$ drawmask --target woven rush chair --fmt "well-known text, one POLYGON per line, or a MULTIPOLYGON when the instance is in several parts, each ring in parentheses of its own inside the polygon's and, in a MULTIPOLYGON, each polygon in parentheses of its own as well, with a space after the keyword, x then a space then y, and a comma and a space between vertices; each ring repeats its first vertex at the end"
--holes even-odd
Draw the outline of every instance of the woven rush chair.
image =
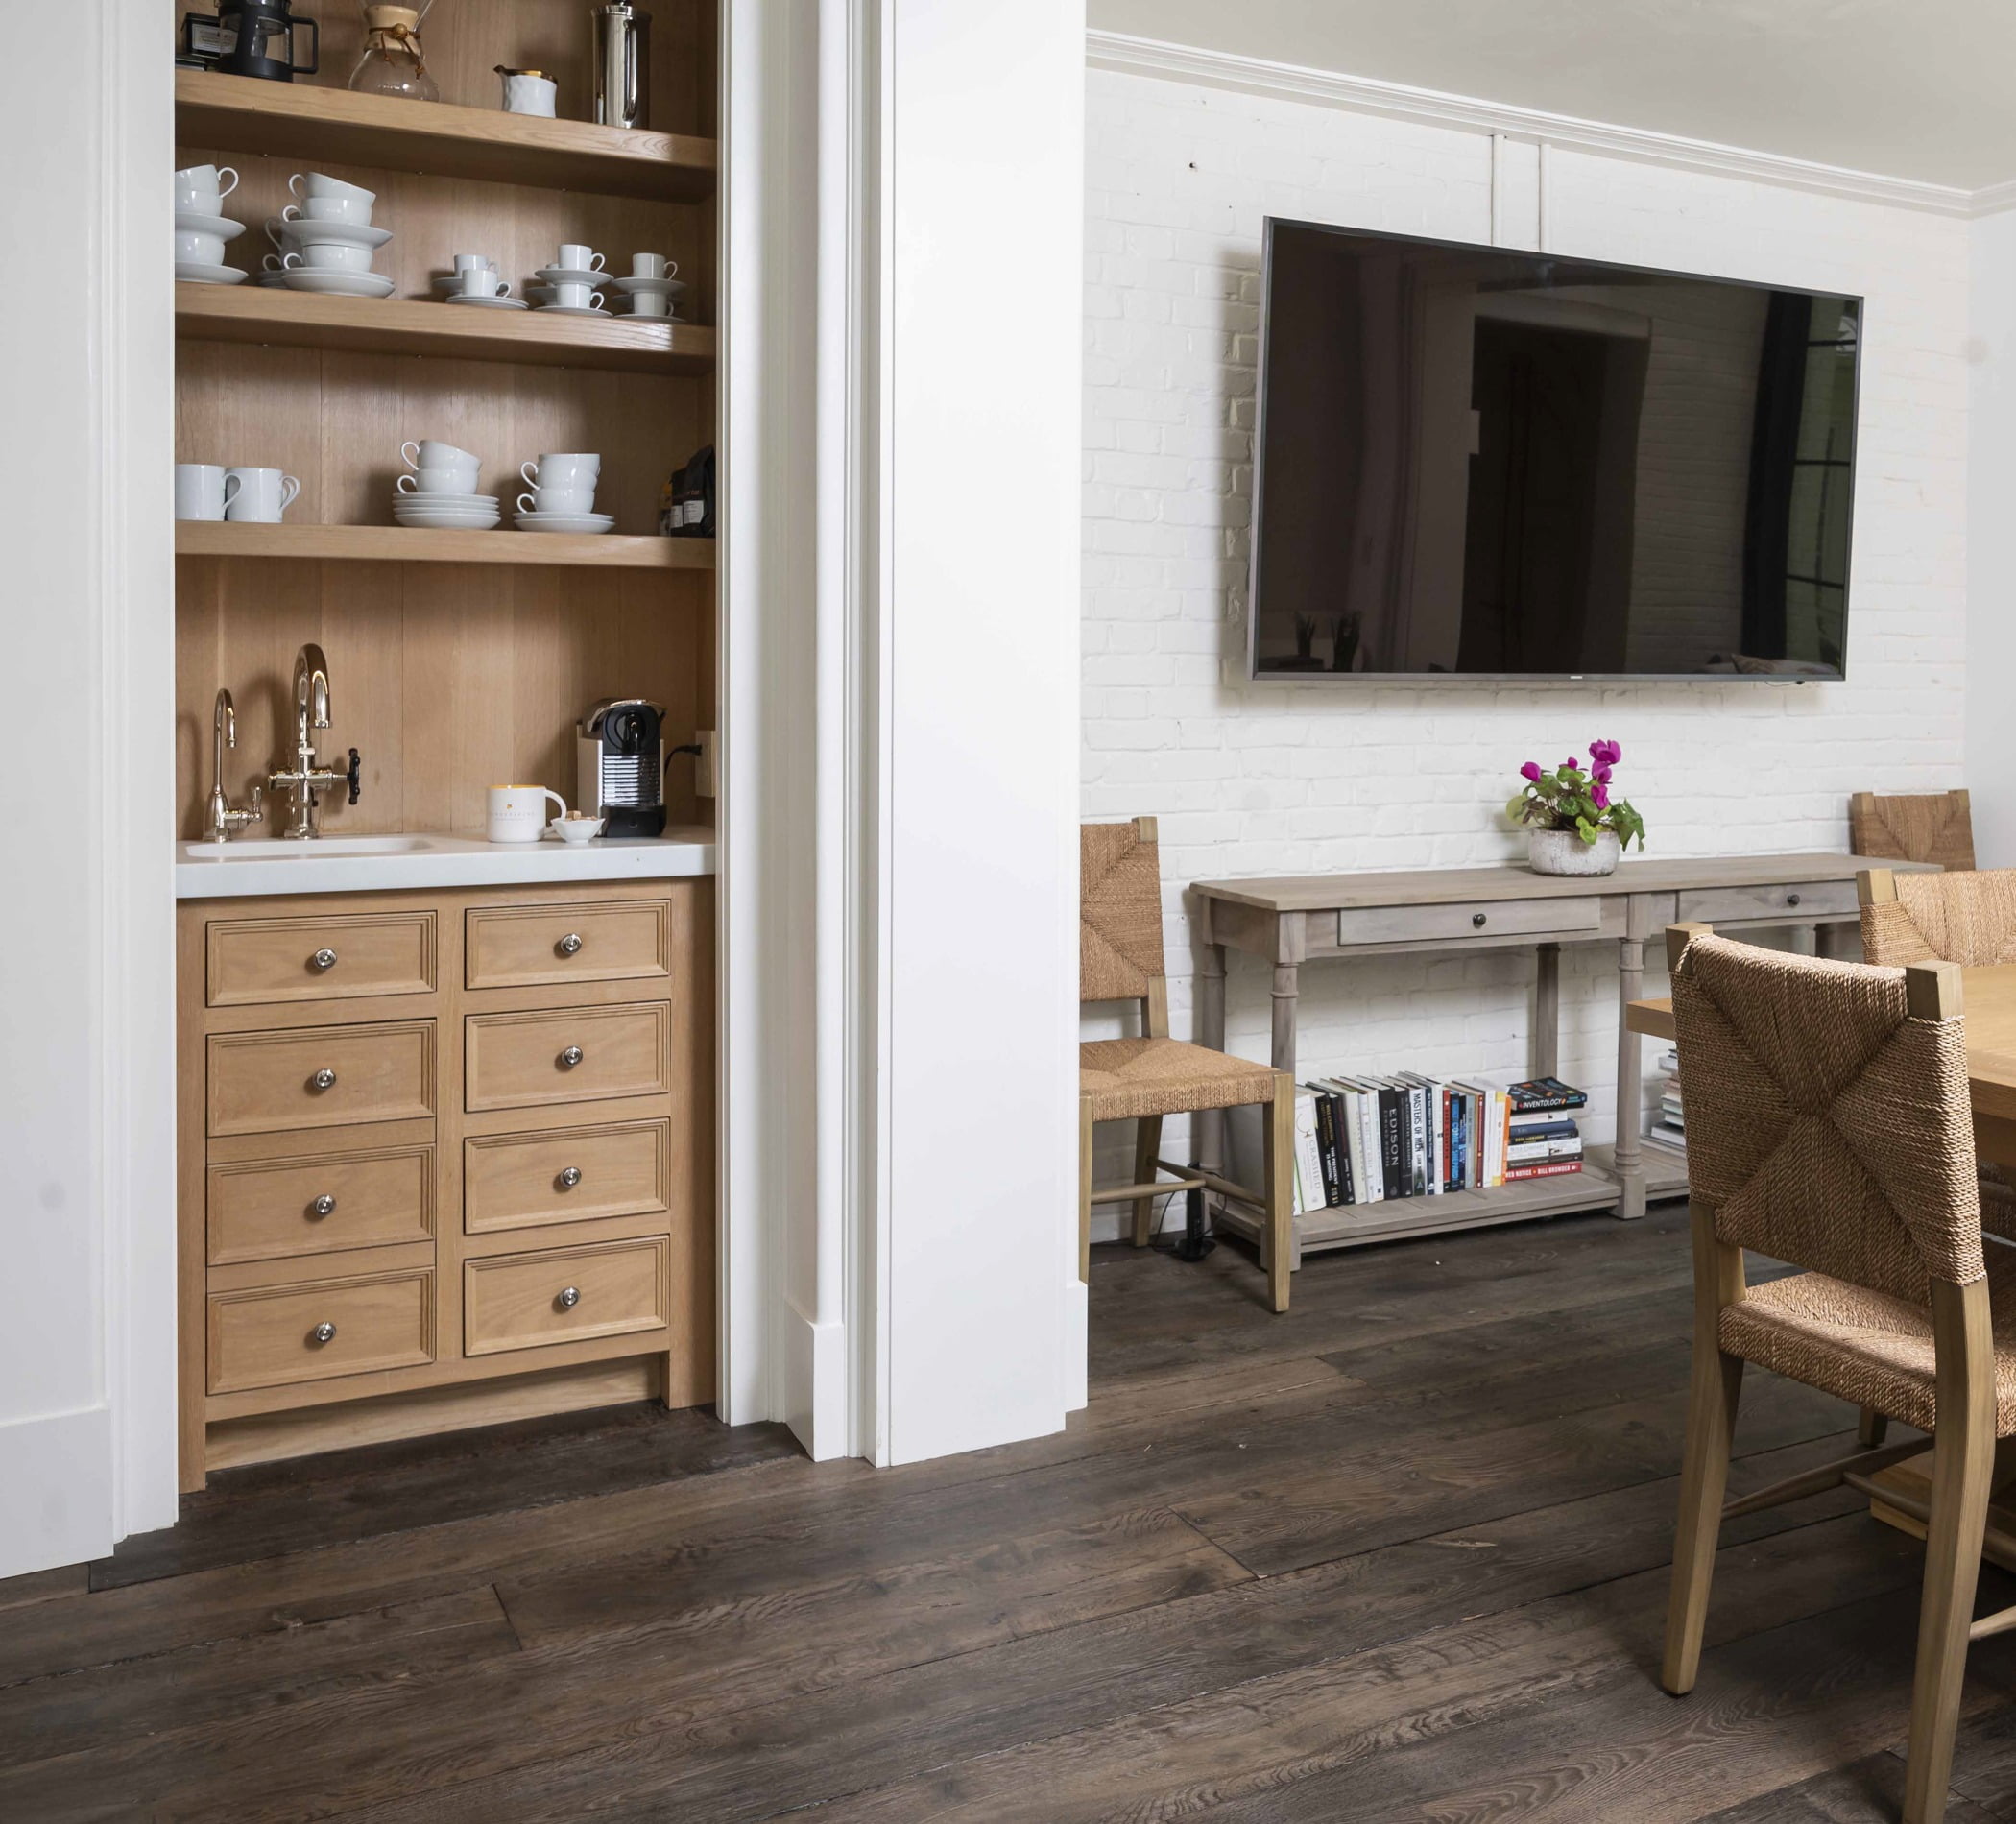
POLYGON ((1880 796, 1870 793, 1855 793, 1850 800, 1850 851, 1858 856, 1939 863, 1949 871, 1973 871, 1976 865, 1968 791, 1960 789, 1939 794, 1880 796))
POLYGON ((1089 1279, 1091 1212, 1094 1202, 1132 1202, 1134 1246, 1149 1245, 1154 1197, 1175 1190, 1203 1187, 1259 1210, 1265 1219, 1260 1251, 1274 1311, 1288 1309, 1292 1243, 1294 1084, 1287 1073, 1169 1037, 1156 820, 1140 817, 1125 824, 1081 826, 1081 1003, 1126 999, 1141 1003, 1141 1037, 1081 1043, 1080 1159, 1081 1279, 1089 1279), (1201 1169, 1171 1165, 1159 1158, 1163 1117, 1251 1105, 1267 1107, 1264 1182, 1259 1192, 1201 1169), (1093 1189, 1092 1179, 1093 1123, 1121 1118, 1137 1122, 1135 1184, 1093 1189))
MULTIPOLYGON (((1944 960, 1966 968, 2016 962, 2016 870, 1931 874, 1869 870, 1857 876, 1863 951, 1866 962, 1892 968, 1944 960)), ((2016 1241, 2016 1188, 1998 1165, 1983 1161, 1977 1168, 1983 1227, 2003 1238, 2016 1241)))
POLYGON ((1931 1500, 1891 1502, 1927 1525, 1927 1551, 1907 1758, 1906 1824, 1935 1824, 1943 1816, 1968 1640, 2016 1627, 2016 1608, 1971 1622, 1998 1437, 2016 1434, 2016 1255, 1988 1265, 1979 1217, 1958 966, 1941 961, 1890 970, 1778 953, 1716 938, 1705 925, 1675 925, 1668 933, 1677 1043, 1687 1092, 1695 1309, 1693 1361, 1662 1684, 1678 1696, 1694 1686, 1720 1521, 1844 1484, 1870 1492, 1873 1472, 1925 1448, 1919 1442, 1861 1452, 1722 1505, 1743 1366, 1749 1362, 1933 1433, 1931 1500), (1744 1283, 1744 1247, 1807 1270, 1753 1287, 1744 1283))

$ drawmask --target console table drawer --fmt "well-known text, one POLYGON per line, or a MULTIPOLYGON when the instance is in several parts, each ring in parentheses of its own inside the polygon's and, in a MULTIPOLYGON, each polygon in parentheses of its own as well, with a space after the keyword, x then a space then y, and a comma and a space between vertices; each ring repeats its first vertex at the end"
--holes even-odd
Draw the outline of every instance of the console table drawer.
POLYGON ((1677 922, 1716 924, 1774 919, 1795 924, 1827 917, 1855 916, 1859 910, 1856 887, 1852 880, 1684 892, 1677 895, 1677 922))
POLYGON ((1340 948, 1426 941, 1438 942, 1509 934, 1598 932, 1602 903, 1597 896, 1589 896, 1339 910, 1336 940, 1340 948))

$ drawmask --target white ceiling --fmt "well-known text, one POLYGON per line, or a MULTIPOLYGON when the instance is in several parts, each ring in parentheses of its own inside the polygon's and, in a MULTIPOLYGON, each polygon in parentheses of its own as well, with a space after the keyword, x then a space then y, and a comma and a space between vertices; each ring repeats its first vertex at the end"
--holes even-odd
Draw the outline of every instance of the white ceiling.
POLYGON ((1975 189, 2016 178, 2016 7, 2005 0, 1087 0, 1092 27, 1375 79, 1897 177, 1975 189))

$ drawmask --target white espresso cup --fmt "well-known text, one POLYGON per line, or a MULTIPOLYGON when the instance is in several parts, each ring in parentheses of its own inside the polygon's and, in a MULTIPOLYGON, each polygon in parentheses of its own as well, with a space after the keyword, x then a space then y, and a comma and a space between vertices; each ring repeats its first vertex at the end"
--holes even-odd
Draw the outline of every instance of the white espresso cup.
POLYGON ((488 788, 486 833, 492 843, 528 843, 540 840, 545 824, 546 801, 550 800, 565 817, 568 805, 559 794, 536 785, 494 785, 488 788))
POLYGON ((177 464, 175 468, 174 495, 176 518, 182 520, 222 521, 226 516, 227 508, 238 491, 237 478, 221 466, 194 464, 177 464))
POLYGON ((663 293, 655 291, 635 293, 630 298, 631 314, 636 317, 663 319, 670 315, 669 300, 663 293))
POLYGON ((359 203, 368 209, 375 201, 375 193, 357 185, 319 173, 296 172, 288 180, 288 189, 298 199, 343 199, 359 203))
POLYGON ((279 523, 300 490, 300 482, 277 468, 234 467, 227 469, 227 481, 235 480, 238 486, 226 504, 225 518, 234 522, 279 523))
POLYGON ((519 495, 516 504, 518 512, 567 514, 585 514, 592 512, 594 490, 588 486, 569 486, 565 487, 540 487, 519 495))
POLYGON ((196 231, 175 230, 175 259, 180 262, 217 266, 223 264, 226 242, 222 235, 196 231))
POLYGON ((592 272, 601 273, 604 269, 604 256, 587 244, 562 244, 555 263, 557 267, 570 271, 592 272))
POLYGON ((557 84, 552 79, 526 73, 511 73, 504 78, 504 108, 516 114, 550 118, 556 115, 557 84))
POLYGON ((486 265, 457 272, 453 295, 468 298, 495 298, 507 295, 510 289, 508 281, 501 278, 493 269, 486 265))
POLYGON ((475 252, 458 252, 453 255, 453 270, 458 275, 473 269, 492 269, 495 262, 487 254, 475 252))
POLYGON ((534 462, 529 460, 520 466, 519 476, 528 487, 552 487, 586 486, 591 491, 599 477, 601 457, 593 453, 544 453, 534 462))
POLYGON ((175 174, 176 209, 185 212, 221 214, 223 201, 237 185, 239 179, 234 168, 207 164, 178 170, 175 174))
POLYGON ((281 261, 281 269, 290 271, 304 268, 327 272, 369 273, 372 269, 372 251, 366 248, 334 244, 314 244, 285 254, 281 261))
POLYGON ((587 283, 565 282, 552 287, 551 305, 570 309, 599 309, 603 302, 603 294, 587 283))
POLYGON ((639 252, 632 255, 632 276, 636 278, 665 279, 676 276, 678 265, 662 254, 639 252))

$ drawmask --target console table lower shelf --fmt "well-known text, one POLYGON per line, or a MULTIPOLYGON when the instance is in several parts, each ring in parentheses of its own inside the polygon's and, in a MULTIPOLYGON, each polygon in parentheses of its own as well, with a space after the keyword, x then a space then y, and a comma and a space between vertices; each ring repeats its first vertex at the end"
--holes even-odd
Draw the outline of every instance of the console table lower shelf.
MULTIPOLYGON (((1298 1254, 1355 1246, 1617 1207, 1621 1188, 1610 1146, 1590 1146, 1581 1172, 1479 1189, 1302 1212, 1295 1220, 1298 1254)), ((1685 1157, 1666 1147, 1644 1146, 1638 1157, 1648 1201, 1660 1201, 1688 1194, 1685 1157)), ((1245 1210, 1228 1204, 1214 1213, 1217 1227, 1258 1246, 1262 1224, 1245 1210)))

